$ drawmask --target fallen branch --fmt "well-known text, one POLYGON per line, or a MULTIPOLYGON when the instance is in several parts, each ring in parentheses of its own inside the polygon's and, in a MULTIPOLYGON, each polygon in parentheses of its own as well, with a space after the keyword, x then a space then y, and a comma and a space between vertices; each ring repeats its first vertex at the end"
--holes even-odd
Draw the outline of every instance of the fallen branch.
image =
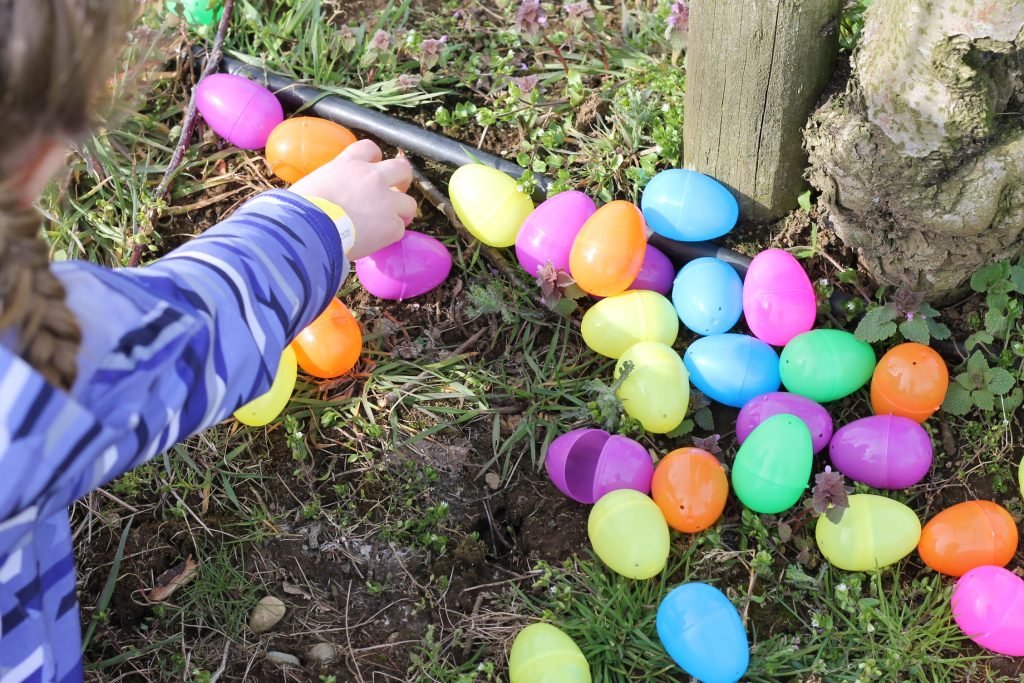
MULTIPOLYGON (((193 88, 188 107, 184 118, 180 137, 160 183, 153 196, 153 204, 146 214, 145 222, 151 230, 159 216, 159 202, 167 197, 172 180, 179 170, 196 127, 198 111, 195 86, 193 88)), ((223 12, 210 54, 199 81, 218 70, 223 53, 223 47, 235 0, 225 0, 223 12)), ((142 258, 143 244, 139 239, 140 224, 136 223, 133 229, 133 243, 128 266, 133 267, 138 266, 142 258)))

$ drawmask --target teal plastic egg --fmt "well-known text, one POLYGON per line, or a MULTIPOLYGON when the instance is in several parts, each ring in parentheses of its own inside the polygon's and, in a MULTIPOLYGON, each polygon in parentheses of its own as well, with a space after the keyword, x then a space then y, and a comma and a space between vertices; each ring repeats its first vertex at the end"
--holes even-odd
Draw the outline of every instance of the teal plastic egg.
POLYGON ((658 234, 679 241, 699 241, 715 239, 729 232, 737 222, 739 212, 737 201, 725 186, 709 176, 687 169, 669 169, 654 176, 643 191, 641 206, 647 225, 658 234))
POLYGON ((526 627, 517 635, 509 655, 509 669, 510 683, 591 683, 592 679, 588 662, 575 642, 561 630, 549 624, 537 623, 526 627))
POLYGON ((871 346, 845 331, 830 329, 817 329, 795 336, 783 349, 780 359, 780 373, 782 382, 788 391, 807 397, 819 403, 834 401, 849 395, 861 388, 871 379, 876 363, 875 353, 871 346))
POLYGON ((684 355, 684 361, 692 383, 709 398, 725 405, 740 408, 753 398, 762 394, 775 391, 779 388, 779 358, 774 349, 766 343, 749 335, 733 334, 719 334, 698 339, 689 346, 684 355))
POLYGON ((779 414, 768 418, 754 429, 743 443, 735 458, 732 470, 732 488, 742 503, 751 510, 764 514, 775 514, 787 510, 797 503, 808 485, 813 463, 813 451, 811 435, 807 425, 794 415, 779 414))

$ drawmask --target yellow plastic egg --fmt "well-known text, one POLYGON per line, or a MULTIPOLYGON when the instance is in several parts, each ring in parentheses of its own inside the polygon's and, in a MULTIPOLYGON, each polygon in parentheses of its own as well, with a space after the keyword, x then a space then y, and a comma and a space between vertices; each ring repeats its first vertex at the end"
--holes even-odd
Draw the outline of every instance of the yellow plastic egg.
POLYGON ((916 514, 910 508, 895 500, 872 494, 857 494, 849 496, 849 507, 844 512, 839 524, 832 523, 824 514, 819 517, 816 527, 816 541, 821 552, 832 565, 847 571, 868 571, 895 563, 908 555, 917 547, 921 534, 921 524, 916 514))
POLYGON ((635 290, 615 295, 602 300, 589 309, 583 317, 581 328, 583 339, 589 347, 599 354, 617 359, 630 347, 642 341, 656 341, 669 346, 675 342, 679 327, 679 319, 671 302, 659 293, 651 291, 635 290))
POLYGON ((666 567, 670 546, 670 537, 667 523, 659 507, 649 496, 632 489, 617 489, 603 496, 592 508, 588 521, 588 535, 596 554, 610 569, 628 578, 635 579, 648 579, 658 574, 666 567))
POLYGON ((249 426, 257 427, 267 425, 278 416, 288 403, 295 385, 297 376, 297 359, 293 349, 289 346, 284 349, 281 356, 275 378, 270 389, 264 394, 237 409, 234 413, 234 417, 240 422, 249 426))
POLYGON ((505 173, 481 164, 471 164, 460 167, 452 175, 449 182, 449 197, 459 218, 472 235, 485 244, 496 247, 507 247, 513 245, 524 222, 534 208, 531 198, 518 190, 516 181, 505 173))
POLYGON ((615 379, 619 378, 628 362, 633 367, 616 392, 627 414, 639 420, 645 430, 654 433, 668 433, 680 425, 685 417, 689 399, 689 375, 681 357, 668 345, 654 341, 644 341, 632 345, 620 356, 615 369, 615 379))
POLYGON ((581 651, 572 639, 558 628, 549 624, 537 623, 526 627, 517 635, 509 655, 509 669, 510 683, 591 683, 591 675, 589 665, 581 651))

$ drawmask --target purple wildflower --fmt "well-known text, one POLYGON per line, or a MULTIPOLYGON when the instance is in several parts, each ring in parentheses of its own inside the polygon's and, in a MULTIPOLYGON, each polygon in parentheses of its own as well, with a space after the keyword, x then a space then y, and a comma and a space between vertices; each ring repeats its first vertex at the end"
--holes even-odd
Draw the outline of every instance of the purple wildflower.
POLYGON ((439 39, 425 39, 421 44, 421 56, 420 61, 425 69, 431 69, 439 62, 442 51, 447 41, 447 36, 443 36, 439 39))
POLYGON ((540 0, 523 0, 515 16, 515 25, 518 32, 527 34, 529 37, 534 38, 539 35, 543 27, 547 25, 547 18, 546 13, 541 5, 540 0))
POLYGON ((667 21, 666 37, 673 37, 681 34, 685 34, 688 30, 690 8, 687 0, 676 0, 672 5, 670 14, 667 21))
POLYGON ((581 25, 585 20, 594 18, 595 14, 589 3, 589 0, 581 0, 565 4, 563 8, 566 14, 567 21, 571 24, 577 26, 581 25))
POLYGON ((523 95, 529 95, 536 89, 539 83, 539 75, 533 74, 512 78, 513 82, 523 95))
POLYGON ((413 74, 401 74, 397 79, 397 85, 404 90, 410 90, 418 87, 421 81, 421 77, 413 74))
POLYGON ((338 36, 341 43, 342 47, 346 52, 350 52, 356 45, 356 35, 354 29, 350 26, 345 25, 338 30, 338 36))
POLYGON ((370 42, 368 46, 370 50, 381 51, 385 51, 390 47, 391 41, 391 36, 385 31, 381 30, 377 30, 370 42))

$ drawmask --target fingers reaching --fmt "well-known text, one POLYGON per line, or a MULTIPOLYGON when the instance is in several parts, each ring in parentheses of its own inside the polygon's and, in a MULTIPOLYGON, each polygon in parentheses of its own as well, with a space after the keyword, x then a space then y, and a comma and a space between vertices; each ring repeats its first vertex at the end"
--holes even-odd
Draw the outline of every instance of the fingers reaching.
POLYGON ((367 139, 362 139, 352 144, 341 153, 337 159, 358 160, 374 163, 380 162, 383 158, 383 153, 377 144, 367 139))

